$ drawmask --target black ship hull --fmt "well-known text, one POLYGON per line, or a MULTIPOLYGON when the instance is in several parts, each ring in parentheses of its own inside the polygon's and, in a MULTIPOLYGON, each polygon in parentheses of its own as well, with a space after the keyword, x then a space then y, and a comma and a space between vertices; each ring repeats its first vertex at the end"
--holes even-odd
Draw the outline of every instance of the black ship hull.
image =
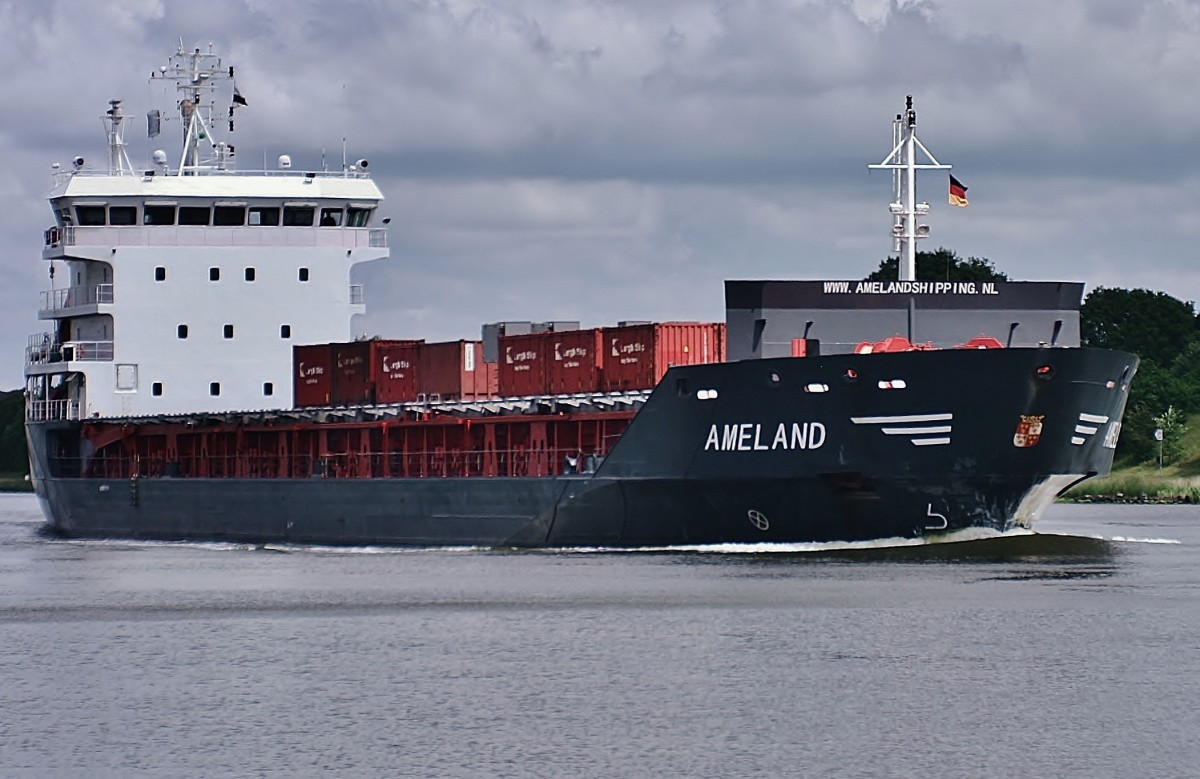
POLYGON ((899 537, 976 527, 1000 530, 1030 526, 1063 490, 1088 477, 1108 473, 1137 357, 1104 349, 1031 349, 929 351, 756 360, 671 368, 595 472, 538 476, 379 479, 158 477, 102 478, 71 475, 58 453, 79 433, 80 423, 32 422, 27 427, 35 485, 51 529, 63 535, 328 544, 455 545, 498 547, 620 547, 844 541, 899 537))

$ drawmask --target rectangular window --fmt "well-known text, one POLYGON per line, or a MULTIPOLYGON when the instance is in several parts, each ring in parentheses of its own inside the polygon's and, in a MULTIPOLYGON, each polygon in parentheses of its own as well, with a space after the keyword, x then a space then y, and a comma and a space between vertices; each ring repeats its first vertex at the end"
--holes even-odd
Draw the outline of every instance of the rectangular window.
POLYGON ((253 207, 249 209, 248 218, 248 224, 252 226, 278 226, 280 222, 280 209, 277 207, 253 207))
POLYGON ((242 206, 221 206, 219 205, 214 207, 213 220, 213 224, 217 226, 241 226, 245 224, 246 216, 246 209, 242 206))
POLYGON ((256 275, 255 268, 251 267, 247 267, 245 270, 245 280, 249 282, 255 281, 256 275))
POLYGON ((221 391, 220 382, 211 382, 210 385, 210 395, 215 396, 219 396, 221 391))
POLYGON ((211 208, 205 206, 181 206, 179 209, 179 225, 209 225, 211 208))
POLYGON ((273 383, 269 382, 263 383, 263 392, 264 396, 269 396, 273 395, 273 383))
POLYGON ((136 391, 138 383, 138 379, 137 372, 139 367, 135 364, 116 364, 116 390, 128 392, 136 391))
POLYGON ((77 221, 80 226, 104 226, 106 217, 104 206, 76 206, 76 215, 77 221))
POLYGON ((369 221, 372 209, 360 208, 356 208, 350 207, 347 212, 347 226, 352 227, 366 227, 369 221))
POLYGON ((285 206, 283 212, 283 226, 313 226, 315 208, 306 206, 285 206))
POLYGON ((304 282, 309 281, 309 268, 299 268, 298 275, 299 281, 304 282))
POLYGON ((231 324, 225 324, 223 330, 224 334, 224 338, 228 339, 232 339, 234 335, 234 326, 231 324))
POLYGON ((341 226, 343 213, 342 209, 338 208, 321 208, 320 226, 324 227, 335 226, 341 226))
POLYGON ((119 226, 137 225, 137 208, 134 206, 111 206, 109 209, 109 224, 119 226))
POLYGON ((288 324, 283 324, 280 328, 280 335, 281 339, 291 339, 291 326, 288 324))
POLYGON ((186 339, 188 336, 188 324, 179 324, 177 327, 177 335, 179 339, 186 339))
POLYGON ((166 270, 164 266, 159 266, 155 268, 154 276, 156 281, 160 282, 165 281, 166 277, 166 270))
POLYGON ((174 205, 148 205, 143 208, 143 223, 146 225, 171 225, 175 223, 175 215, 176 209, 174 205))
POLYGON ((219 281, 220 277, 220 271, 219 267, 211 267, 209 270, 209 275, 210 281, 219 281))
POLYGON ((152 395, 157 396, 161 396, 163 393, 163 384, 160 382, 156 382, 152 384, 152 395))

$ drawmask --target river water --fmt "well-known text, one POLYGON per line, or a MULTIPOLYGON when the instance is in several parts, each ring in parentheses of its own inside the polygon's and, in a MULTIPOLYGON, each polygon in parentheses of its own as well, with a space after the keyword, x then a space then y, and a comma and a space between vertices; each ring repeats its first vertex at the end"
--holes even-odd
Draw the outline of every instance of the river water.
POLYGON ((1200 770, 1200 508, 1057 505, 1034 534, 919 546, 806 547, 638 552, 336 549, 50 540, 39 536, 40 513, 29 495, 0 495, 0 777, 783 777, 1196 777, 1200 770))

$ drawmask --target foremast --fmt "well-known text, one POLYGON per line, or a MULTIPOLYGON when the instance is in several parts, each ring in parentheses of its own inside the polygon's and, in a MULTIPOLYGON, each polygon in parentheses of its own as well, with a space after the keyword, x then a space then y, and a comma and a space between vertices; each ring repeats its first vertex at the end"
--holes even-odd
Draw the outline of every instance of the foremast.
MULTIPOLYGON (((228 110, 228 131, 234 131, 234 113, 237 106, 246 104, 238 91, 232 66, 225 68, 220 57, 212 51, 212 43, 206 53, 199 48, 186 52, 181 40, 178 51, 151 76, 151 81, 173 81, 178 98, 179 117, 183 128, 182 148, 176 172, 177 176, 191 175, 201 170, 225 170, 232 166, 234 159, 234 147, 225 142, 214 140, 216 96, 219 90, 223 93, 227 83, 232 86, 232 97, 228 110)), ((162 117, 160 111, 150 111, 148 115, 148 134, 152 138, 159 133, 162 117)), ((165 155, 156 155, 155 162, 162 167, 166 162, 165 155)))
POLYGON ((893 148, 880 164, 869 165, 869 169, 885 169, 893 171, 893 194, 889 209, 893 217, 892 234, 894 238, 894 250, 899 253, 899 281, 916 281, 916 243, 929 236, 929 225, 918 223, 918 218, 927 215, 930 209, 928 202, 916 202, 916 170, 950 170, 953 165, 941 164, 916 136, 917 119, 912 96, 906 98, 905 114, 896 114, 893 124, 893 148), (918 162, 918 150, 927 161, 918 162))

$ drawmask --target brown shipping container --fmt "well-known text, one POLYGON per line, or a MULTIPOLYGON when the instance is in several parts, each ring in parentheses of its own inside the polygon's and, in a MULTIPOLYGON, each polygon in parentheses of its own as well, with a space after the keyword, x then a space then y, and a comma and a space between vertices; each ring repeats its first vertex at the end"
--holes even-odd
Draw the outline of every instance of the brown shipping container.
POLYGON ((449 400, 472 400, 493 397, 495 389, 494 375, 496 368, 495 363, 485 363, 483 359, 483 342, 460 340, 449 342, 422 344, 420 351, 418 377, 419 392, 428 399, 449 400))
POLYGON ((334 368, 332 382, 331 405, 355 405, 374 402, 374 389, 371 372, 371 341, 354 341, 352 342, 332 344, 334 368))
POLYGON ((545 350, 547 334, 534 334, 508 335, 499 337, 498 388, 500 395, 504 397, 547 394, 545 371, 545 350))
POLYGON ((543 334, 546 340, 545 360, 546 390, 552 394, 565 394, 594 392, 600 390, 601 372, 603 364, 603 330, 593 329, 566 331, 552 331, 543 334))
POLYGON ((293 345, 293 388, 294 408, 327 406, 331 404, 333 368, 333 350, 331 344, 318 344, 314 345, 293 345))
POLYGON ((718 362, 724 359, 724 342, 725 328, 723 323, 681 322, 670 322, 603 329, 604 350, 603 388, 608 391, 654 388, 670 366, 718 362))
POLYGON ((371 375, 375 390, 375 402, 383 404, 409 402, 415 401, 419 392, 419 366, 421 341, 398 341, 376 340, 371 342, 371 375))

